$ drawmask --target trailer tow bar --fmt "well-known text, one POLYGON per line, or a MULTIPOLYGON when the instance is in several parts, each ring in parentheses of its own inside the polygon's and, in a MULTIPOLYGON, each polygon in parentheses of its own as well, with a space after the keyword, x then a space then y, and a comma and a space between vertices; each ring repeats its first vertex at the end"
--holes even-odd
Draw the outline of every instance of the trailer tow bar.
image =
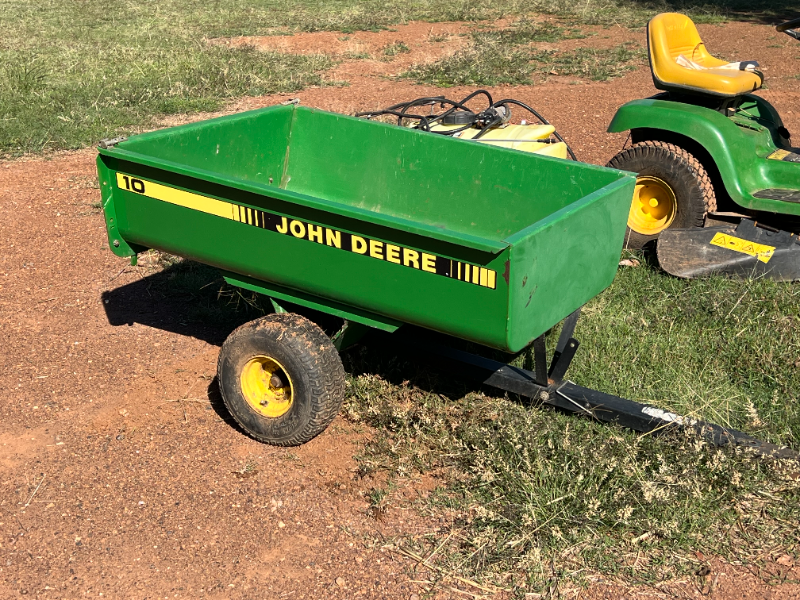
POLYGON ((544 335, 533 343, 534 372, 435 343, 413 344, 407 339, 407 348, 419 354, 420 350, 437 358, 437 365, 448 371, 489 386, 526 397, 541 403, 607 423, 615 423, 638 432, 661 432, 677 428, 692 431, 702 439, 716 446, 734 445, 749 448, 758 455, 780 459, 800 460, 800 453, 790 448, 758 440, 740 431, 679 415, 651 406, 580 386, 563 378, 579 344, 572 336, 580 313, 579 309, 566 318, 549 371, 546 362, 544 335))

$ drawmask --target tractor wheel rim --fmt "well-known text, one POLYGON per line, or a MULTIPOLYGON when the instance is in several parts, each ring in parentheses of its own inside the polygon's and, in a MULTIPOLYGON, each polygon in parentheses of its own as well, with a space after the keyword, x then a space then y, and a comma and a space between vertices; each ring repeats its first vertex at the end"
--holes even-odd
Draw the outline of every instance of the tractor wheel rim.
POLYGON ((677 202, 675 194, 671 187, 661 179, 651 176, 638 176, 628 220, 628 227, 635 232, 645 235, 655 235, 668 228, 674 221, 677 211, 677 202))
POLYGON ((270 418, 277 418, 287 413, 293 403, 293 384, 285 368, 274 358, 262 355, 251 358, 245 365, 241 372, 241 388, 244 397, 252 409, 260 415, 270 418))

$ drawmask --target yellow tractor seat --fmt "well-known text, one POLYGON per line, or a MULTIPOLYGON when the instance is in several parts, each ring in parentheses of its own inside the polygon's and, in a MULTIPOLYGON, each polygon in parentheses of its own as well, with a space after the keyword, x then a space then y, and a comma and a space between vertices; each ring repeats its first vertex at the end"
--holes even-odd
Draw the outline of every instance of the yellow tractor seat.
POLYGON ((715 58, 707 50, 699 35, 696 26, 688 16, 676 13, 662 13, 653 18, 648 25, 648 53, 654 84, 657 89, 681 93, 697 93, 729 98, 752 92, 762 86, 764 76, 758 71, 744 70, 747 63, 741 63, 743 69, 732 68, 726 61, 715 58))

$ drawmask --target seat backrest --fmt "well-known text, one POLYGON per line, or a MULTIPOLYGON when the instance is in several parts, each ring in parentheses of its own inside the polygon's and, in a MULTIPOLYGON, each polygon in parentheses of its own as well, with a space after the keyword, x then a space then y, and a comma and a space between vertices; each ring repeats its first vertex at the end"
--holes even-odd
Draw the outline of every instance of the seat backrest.
POLYGON ((670 83, 676 83, 682 80, 684 69, 676 61, 681 54, 687 59, 706 67, 712 67, 724 63, 710 55, 704 45, 695 25, 690 18, 685 15, 677 13, 662 13, 651 19, 648 25, 648 51, 651 68, 655 85, 659 89, 666 89, 670 83))
POLYGON ((714 57, 707 50, 700 37, 696 27, 689 17, 676 13, 664 13, 652 18, 648 25, 648 54, 655 88, 672 92, 726 98, 736 98, 760 88, 763 82, 763 74, 757 70, 742 68, 746 63, 731 63, 714 57), (679 64, 678 60, 681 56, 695 65, 690 65, 683 61, 679 64))

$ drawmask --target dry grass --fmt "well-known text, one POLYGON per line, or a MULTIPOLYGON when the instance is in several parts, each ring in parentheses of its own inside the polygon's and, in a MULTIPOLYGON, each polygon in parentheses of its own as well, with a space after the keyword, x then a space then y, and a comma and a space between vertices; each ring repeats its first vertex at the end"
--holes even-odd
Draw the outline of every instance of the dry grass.
MULTIPOLYGON (((350 377, 345 416, 355 422, 370 424, 377 432, 359 457, 363 472, 385 471, 392 482, 426 472, 441 478, 441 488, 418 508, 447 523, 443 532, 395 542, 423 557, 442 544, 433 561, 437 569, 498 587, 546 593, 554 578, 580 585, 592 574, 650 584, 693 573, 699 566, 695 551, 744 562, 758 561, 774 551, 794 555, 800 550, 800 465, 754 457, 745 451, 714 448, 689 435, 647 436, 520 403, 518 399, 487 394, 443 377, 417 363, 397 358, 392 349, 371 347, 348 356, 350 377)), ((794 399, 800 386, 800 328, 793 324, 800 309, 800 291, 788 284, 718 278, 689 282, 672 279, 648 267, 621 270, 613 286, 588 305, 576 335, 583 343, 570 377, 581 384, 744 430, 772 441, 800 447, 800 411, 794 399)), ((388 506, 400 501, 389 493, 381 500, 388 506)))

